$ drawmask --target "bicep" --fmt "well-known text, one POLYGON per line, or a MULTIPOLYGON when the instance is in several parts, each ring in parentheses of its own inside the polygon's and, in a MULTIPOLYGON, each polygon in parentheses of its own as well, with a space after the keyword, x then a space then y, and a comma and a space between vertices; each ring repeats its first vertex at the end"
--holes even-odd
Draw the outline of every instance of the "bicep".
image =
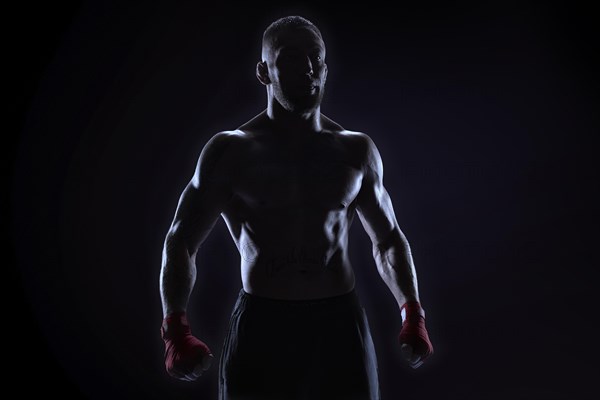
POLYGON ((369 236, 374 245, 380 245, 389 237, 391 232, 398 228, 392 202, 388 193, 383 184, 374 184, 363 182, 363 186, 359 194, 360 198, 357 202, 357 206, 356 210, 362 225, 369 236))
POLYGON ((366 154, 363 172, 363 177, 360 190, 357 196, 357 203, 356 211, 365 230, 371 239, 374 245, 379 245, 388 239, 393 231, 399 230, 391 198, 383 183, 383 163, 378 150, 373 141, 365 135, 366 145, 366 154))
POLYGON ((231 199, 232 194, 225 151, 229 144, 226 137, 215 135, 204 147, 199 158, 192 178, 181 194, 170 230, 170 234, 186 245, 190 254, 194 254, 200 245, 206 238, 216 223, 227 202, 231 199))

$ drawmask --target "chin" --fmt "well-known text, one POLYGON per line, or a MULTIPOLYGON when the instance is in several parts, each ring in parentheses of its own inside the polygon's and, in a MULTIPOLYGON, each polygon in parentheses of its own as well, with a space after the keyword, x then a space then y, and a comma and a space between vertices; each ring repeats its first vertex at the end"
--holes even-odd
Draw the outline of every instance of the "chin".
POLYGON ((288 98, 286 102, 286 107, 290 112, 299 113, 306 113, 314 111, 320 106, 322 97, 319 92, 314 95, 300 97, 292 99, 288 98))

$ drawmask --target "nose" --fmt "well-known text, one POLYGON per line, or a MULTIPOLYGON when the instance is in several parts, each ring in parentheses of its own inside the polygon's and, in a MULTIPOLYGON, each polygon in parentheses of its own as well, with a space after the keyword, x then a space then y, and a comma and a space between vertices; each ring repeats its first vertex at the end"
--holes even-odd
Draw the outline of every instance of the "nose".
POLYGON ((312 61, 311 61, 309 56, 306 56, 303 63, 302 68, 303 75, 304 74, 309 75, 313 75, 314 73, 312 61))

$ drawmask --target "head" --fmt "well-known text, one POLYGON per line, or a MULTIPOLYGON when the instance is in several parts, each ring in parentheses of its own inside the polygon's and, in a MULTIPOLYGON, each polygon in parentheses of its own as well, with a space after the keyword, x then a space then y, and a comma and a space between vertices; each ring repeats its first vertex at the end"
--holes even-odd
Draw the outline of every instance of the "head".
POLYGON ((323 96, 327 73, 327 66, 325 62, 325 45, 319 30, 313 23, 300 16, 288 16, 275 21, 264 31, 262 45, 262 59, 257 65, 256 73, 259 81, 267 87, 269 101, 276 101, 287 110, 291 112, 304 113, 314 111, 320 104, 323 96))

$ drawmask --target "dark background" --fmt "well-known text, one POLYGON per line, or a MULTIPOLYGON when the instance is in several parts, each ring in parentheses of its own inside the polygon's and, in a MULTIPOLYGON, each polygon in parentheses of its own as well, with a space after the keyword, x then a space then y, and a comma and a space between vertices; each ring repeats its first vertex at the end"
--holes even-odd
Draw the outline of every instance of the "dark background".
MULTIPOLYGON (((325 9, 305 3, 275 7, 262 4, 208 6, 200 2, 143 2, 93 1, 19 7, 5 14, 12 22, 8 62, 15 70, 7 79, 18 88, 8 110, 19 124, 5 158, 9 175, 8 257, 18 268, 7 269, 5 312, 5 364, 26 383, 11 382, 26 395, 40 389, 47 395, 73 395, 86 398, 216 398, 218 362, 196 383, 177 382, 163 371, 158 282, 163 238, 170 224, 180 193, 190 178, 201 148, 214 133, 241 125, 265 107, 266 95, 254 76, 262 31, 275 17, 301 13, 320 26, 328 46, 329 81, 322 111, 348 129, 364 131, 372 137, 383 156, 386 186, 392 198, 398 221, 412 246, 429 333, 437 353, 416 371, 403 365, 396 342, 401 323, 395 301, 376 271, 369 240, 357 217, 352 228, 350 254, 357 276, 357 289, 368 314, 377 351, 383 399, 593 399, 598 371, 597 279, 598 175, 595 163, 599 103, 594 40, 596 17, 590 10, 556 3, 396 4, 396 10, 372 3, 325 9)), ((239 256, 222 219, 199 251, 197 284, 188 310, 194 331, 219 356, 232 305, 240 288, 239 256)))

